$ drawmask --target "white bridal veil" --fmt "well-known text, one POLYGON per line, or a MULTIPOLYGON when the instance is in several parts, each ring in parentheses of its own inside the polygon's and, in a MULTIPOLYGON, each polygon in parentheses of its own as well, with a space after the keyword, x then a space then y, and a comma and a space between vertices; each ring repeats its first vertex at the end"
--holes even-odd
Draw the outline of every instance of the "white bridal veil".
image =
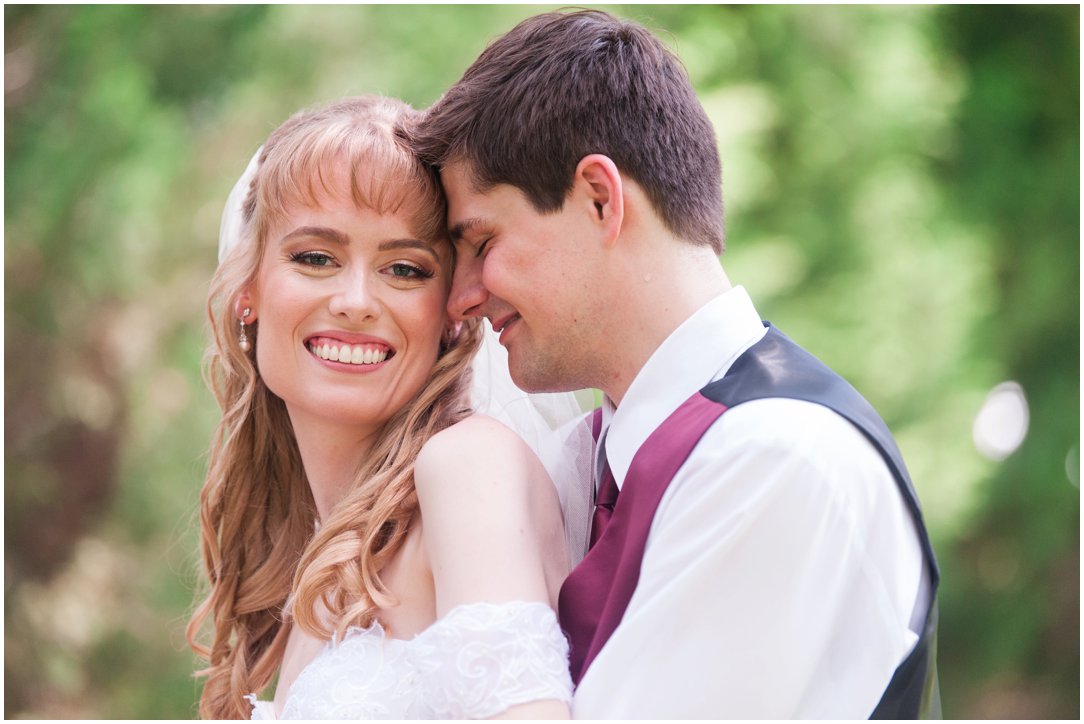
MULTIPOLYGON (((539 457, 553 481, 559 495, 571 565, 575 565, 585 555, 590 521, 593 445, 589 423, 573 393, 529 394, 518 388, 512 380, 508 368, 507 354, 486 319, 482 343, 473 363, 472 406, 476 411, 499 420, 518 433, 539 457)), ((228 196, 221 220, 218 255, 219 263, 241 238, 243 222, 242 206, 257 168, 261 147, 256 152, 228 196)))

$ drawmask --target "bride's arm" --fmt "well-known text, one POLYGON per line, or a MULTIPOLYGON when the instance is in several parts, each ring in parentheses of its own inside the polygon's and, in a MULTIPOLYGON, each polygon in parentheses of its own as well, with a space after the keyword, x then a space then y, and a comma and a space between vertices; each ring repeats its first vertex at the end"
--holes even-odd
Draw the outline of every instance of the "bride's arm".
MULTIPOLYGON (((553 560, 566 561, 563 551, 551 549, 561 545, 559 508, 554 490, 540 462, 516 434, 495 420, 475 415, 434 436, 424 447, 415 464, 415 480, 422 516, 423 539, 435 585, 438 620, 460 605, 484 602, 498 604, 517 602, 539 603, 552 607, 553 560), (547 565, 551 574, 547 582, 547 565)), ((570 691, 562 692, 565 701, 552 698, 515 704, 497 718, 568 718, 570 691)), ((566 666, 564 648, 558 652, 562 666, 566 666)), ((563 647, 564 641, 556 630, 556 642, 563 647)), ((550 625, 556 629, 555 616, 550 625)))

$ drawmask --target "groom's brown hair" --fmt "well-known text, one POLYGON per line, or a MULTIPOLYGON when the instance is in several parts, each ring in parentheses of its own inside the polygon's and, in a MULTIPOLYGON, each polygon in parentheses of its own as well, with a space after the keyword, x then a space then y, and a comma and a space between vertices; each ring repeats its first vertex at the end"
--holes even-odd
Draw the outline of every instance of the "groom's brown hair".
POLYGON ((720 167, 714 131, 679 60, 642 26, 593 9, 569 13, 555 12, 529 18, 491 44, 409 135, 412 148, 424 161, 437 167, 454 162, 465 162, 477 187, 483 190, 505 183, 520 189, 540 214, 560 209, 571 187, 576 166, 582 157, 598 152, 611 158, 620 171, 642 186, 658 215, 674 234, 694 244, 708 245, 721 254, 724 241, 720 167))

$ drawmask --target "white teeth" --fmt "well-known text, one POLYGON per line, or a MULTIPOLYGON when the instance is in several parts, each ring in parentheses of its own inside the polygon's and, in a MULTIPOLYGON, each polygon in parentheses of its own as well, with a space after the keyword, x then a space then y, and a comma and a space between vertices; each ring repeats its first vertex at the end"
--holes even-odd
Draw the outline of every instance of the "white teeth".
POLYGON ((330 345, 326 343, 322 345, 310 345, 310 351, 316 356, 322 359, 351 364, 374 364, 382 362, 387 358, 388 351, 360 345, 330 345))

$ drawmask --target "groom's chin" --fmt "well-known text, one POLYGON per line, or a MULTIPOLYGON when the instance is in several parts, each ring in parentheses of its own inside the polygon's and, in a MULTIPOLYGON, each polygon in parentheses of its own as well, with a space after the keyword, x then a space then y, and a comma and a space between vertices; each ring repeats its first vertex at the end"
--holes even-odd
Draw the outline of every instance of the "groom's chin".
POLYGON ((578 390, 585 386, 580 384, 570 375, 568 370, 562 369, 561 365, 547 364, 547 361, 532 355, 527 355, 528 359, 522 359, 509 349, 509 370, 511 378, 518 388, 529 393, 549 393, 566 392, 578 390))

